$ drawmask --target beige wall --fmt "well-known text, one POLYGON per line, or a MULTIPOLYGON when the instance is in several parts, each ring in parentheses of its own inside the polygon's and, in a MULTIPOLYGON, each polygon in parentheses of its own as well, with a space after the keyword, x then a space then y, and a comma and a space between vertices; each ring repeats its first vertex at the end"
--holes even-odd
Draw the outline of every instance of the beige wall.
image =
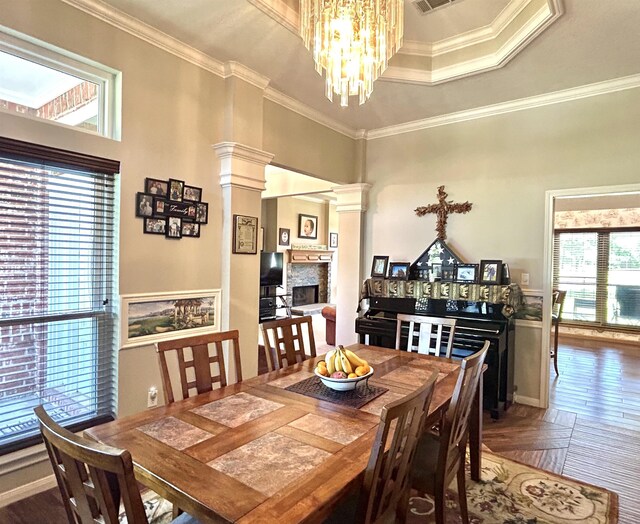
MULTIPOLYGON (((372 184, 365 228, 365 266, 374 254, 389 254, 392 260, 414 260, 435 238, 435 219, 434 215, 418 218, 413 211, 416 207, 436 201, 437 186, 444 184, 452 201, 472 201, 474 209, 467 215, 455 215, 450 218, 447 232, 450 245, 467 261, 476 262, 484 258, 497 258, 509 263, 513 277, 518 283, 522 272, 530 273, 530 288, 542 288, 545 190, 627 184, 639 181, 640 150, 637 146, 640 136, 640 88, 581 100, 450 125, 369 141, 367 149, 367 182, 372 184)), ((516 379, 520 395, 535 398, 539 396, 537 377, 540 369, 540 349, 531 343, 522 357, 516 361, 516 379)))
POLYGON ((269 100, 264 101, 264 150, 274 154, 273 164, 286 167, 292 170, 310 174, 318 178, 338 183, 347 183, 356 181, 355 166, 357 148, 355 140, 312 121, 269 100))

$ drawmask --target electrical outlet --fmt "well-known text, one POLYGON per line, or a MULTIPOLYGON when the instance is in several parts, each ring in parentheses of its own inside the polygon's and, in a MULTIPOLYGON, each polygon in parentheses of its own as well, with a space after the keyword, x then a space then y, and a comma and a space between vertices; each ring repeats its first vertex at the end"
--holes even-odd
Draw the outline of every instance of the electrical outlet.
POLYGON ((530 277, 529 273, 522 273, 521 276, 521 285, 526 286, 524 285, 529 285, 529 277, 530 277))
POLYGON ((153 407, 157 406, 158 400, 158 392, 157 387, 153 386, 149 388, 148 392, 147 407, 153 407))

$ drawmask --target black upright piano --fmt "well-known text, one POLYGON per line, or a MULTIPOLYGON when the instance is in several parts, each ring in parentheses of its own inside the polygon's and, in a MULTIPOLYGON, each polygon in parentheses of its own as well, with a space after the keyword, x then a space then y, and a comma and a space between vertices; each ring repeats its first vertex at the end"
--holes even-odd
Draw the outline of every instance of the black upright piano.
POLYGON ((500 412, 507 409, 513 400, 514 349, 515 333, 514 319, 505 317, 502 313, 503 304, 457 300, 418 298, 395 298, 369 297, 369 308, 364 315, 356 319, 356 331, 359 335, 361 343, 391 348, 395 348, 396 328, 396 315, 400 313, 453 318, 457 319, 452 352, 452 358, 464 358, 480 350, 487 339, 491 342, 486 359, 487 368, 483 378, 483 396, 484 408, 490 411, 492 418, 499 418, 500 412))

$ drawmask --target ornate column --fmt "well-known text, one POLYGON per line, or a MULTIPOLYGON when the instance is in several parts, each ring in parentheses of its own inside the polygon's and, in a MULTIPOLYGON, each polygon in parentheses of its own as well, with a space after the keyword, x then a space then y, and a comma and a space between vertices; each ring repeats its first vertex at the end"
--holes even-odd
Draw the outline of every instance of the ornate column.
POLYGON ((337 196, 337 211, 339 219, 339 225, 340 253, 338 259, 337 280, 339 284, 337 291, 336 308, 336 343, 345 345, 357 342, 355 331, 356 310, 358 305, 362 276, 361 272, 363 249, 363 214, 367 209, 370 184, 362 183, 355 183, 331 188, 337 196))
MULTIPOLYGON (((223 214, 223 226, 221 252, 221 279, 222 295, 221 322, 222 330, 238 329, 240 333, 240 342, 243 376, 247 378, 257 375, 258 312, 259 306, 259 251, 253 255, 233 253, 233 215, 237 214, 258 217, 257 235, 259 236, 261 201, 261 193, 265 187, 265 166, 272 160, 273 155, 256 148, 234 142, 222 142, 212 146, 220 160, 220 184, 222 188, 223 214)), ((228 354, 224 356, 229 364, 228 377, 233 377, 235 372, 228 354)))

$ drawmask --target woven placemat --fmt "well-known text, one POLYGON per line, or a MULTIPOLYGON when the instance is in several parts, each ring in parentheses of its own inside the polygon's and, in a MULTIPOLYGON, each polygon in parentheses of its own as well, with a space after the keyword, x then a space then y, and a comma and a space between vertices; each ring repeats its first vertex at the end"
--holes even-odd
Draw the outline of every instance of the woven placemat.
POLYGON ((336 391, 325 386, 317 376, 313 376, 284 388, 287 390, 317 399, 324 400, 338 404, 358 409, 389 390, 386 388, 367 384, 368 380, 364 380, 358 383, 354 390, 346 391, 336 391))

